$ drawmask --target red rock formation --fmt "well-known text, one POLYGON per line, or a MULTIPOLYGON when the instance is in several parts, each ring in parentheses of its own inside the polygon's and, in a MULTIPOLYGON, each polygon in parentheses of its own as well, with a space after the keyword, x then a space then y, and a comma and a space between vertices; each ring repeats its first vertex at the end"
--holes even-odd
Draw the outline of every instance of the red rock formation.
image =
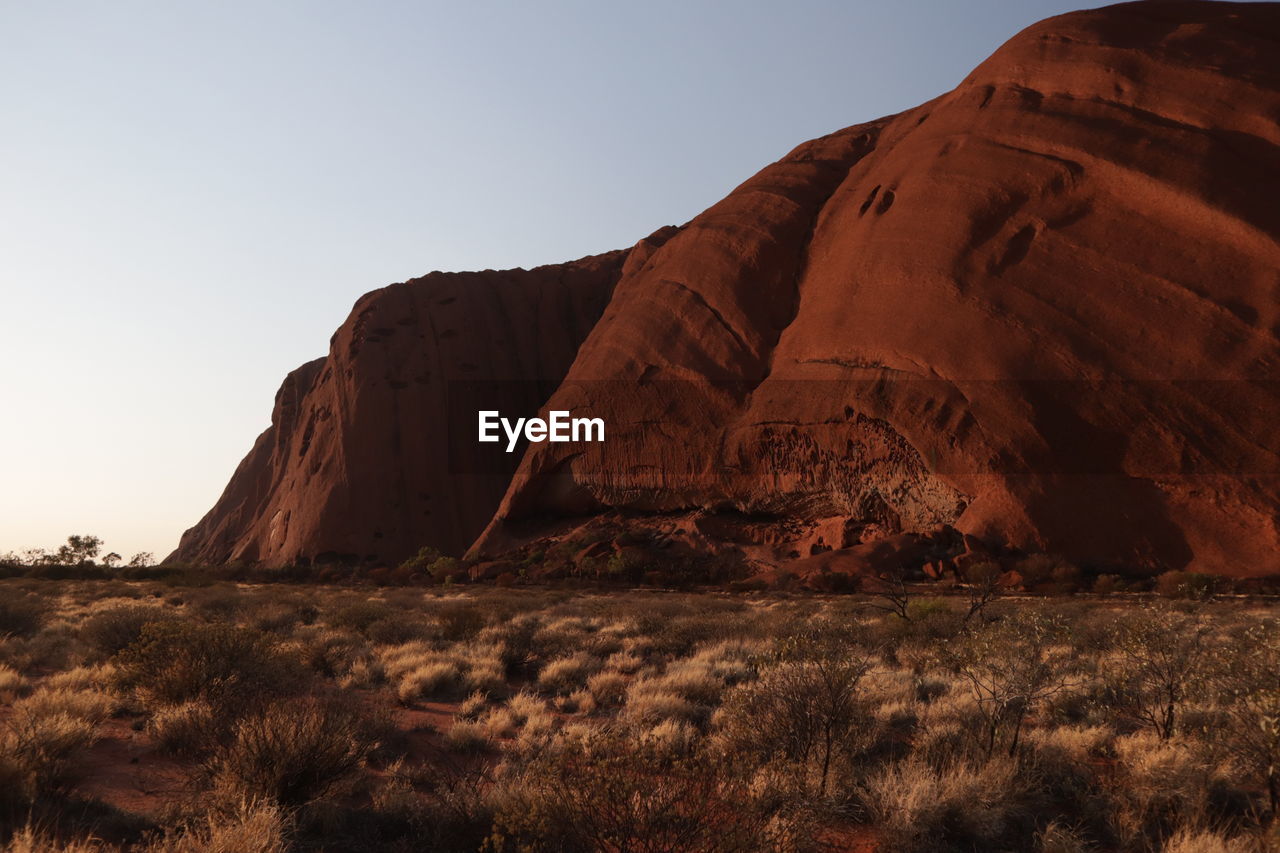
POLYGON ((502 272, 438 273, 373 291, 358 300, 350 317, 332 338, 329 354, 291 373, 278 393, 271 426, 261 435, 212 510, 182 538, 170 561, 213 563, 238 560, 278 565, 299 560, 396 563, 429 543, 446 552, 461 553, 492 516, 519 456, 500 454, 480 459, 473 411, 465 423, 465 442, 448 434, 448 395, 476 380, 491 381, 496 407, 526 413, 534 412, 563 378, 579 344, 599 317, 621 272, 628 252, 615 252, 560 265, 502 272))
POLYGON ((529 273, 436 277, 389 288, 361 300, 301 404, 284 405, 211 514, 184 537, 177 557, 214 561, 234 555, 273 563, 328 552, 392 560, 426 542, 460 550, 498 502, 504 474, 452 478, 433 425, 444 405, 432 382, 441 377, 508 378, 565 378, 547 406, 605 417, 604 444, 531 446, 473 553, 495 555, 548 529, 556 518, 604 512, 758 518, 775 530, 741 546, 765 562, 844 549, 946 524, 993 545, 1049 550, 1135 569, 1188 568, 1249 575, 1280 571, 1280 390, 1273 382, 1280 357, 1280 65, 1280 7, 1274 4, 1149 2, 1050 18, 1016 36, 951 92, 917 108, 805 143, 678 231, 667 229, 630 252, 529 273), (501 327, 511 348, 491 363, 478 361, 474 340, 501 327))
POLYGON ((326 359, 320 358, 304 364, 287 375, 276 395, 270 426, 259 435, 248 455, 240 463, 217 503, 198 523, 183 534, 178 550, 169 556, 168 561, 226 562, 232 555, 243 556, 235 550, 237 543, 258 520, 258 516, 282 478, 289 459, 289 446, 296 434, 303 400, 323 366, 326 359))
POLYGON ((698 218, 622 281, 552 405, 604 413, 612 432, 604 445, 533 447, 477 551, 499 550, 521 537, 521 517, 602 507, 669 510, 722 507, 815 520, 841 517, 888 534, 946 523, 994 542, 1153 569, 1188 567, 1244 574, 1277 571, 1277 387, 1271 383, 1280 354, 1280 207, 1273 202, 1280 179, 1280 10, 1274 4, 1138 3, 1052 18, 1016 36, 952 92, 909 112, 805 144, 698 218), (614 395, 614 385, 640 387, 640 393, 614 395))

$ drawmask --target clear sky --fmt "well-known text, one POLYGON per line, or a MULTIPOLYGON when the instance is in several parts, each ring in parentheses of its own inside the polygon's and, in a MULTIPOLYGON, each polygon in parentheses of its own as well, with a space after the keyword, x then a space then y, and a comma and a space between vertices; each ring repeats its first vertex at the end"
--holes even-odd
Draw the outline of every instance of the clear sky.
POLYGON ((212 504, 269 417, 274 393, 286 371, 325 352, 329 338, 362 292, 431 271, 535 266, 629 245, 664 224, 684 222, 798 143, 844 126, 908 108, 951 88, 1001 43, 1031 22, 1078 6, 1046 0, 619 2, 429 2, 0 0, 0 320, 0 551, 58 544, 69 533, 94 533, 125 556, 144 549, 163 557, 212 504))

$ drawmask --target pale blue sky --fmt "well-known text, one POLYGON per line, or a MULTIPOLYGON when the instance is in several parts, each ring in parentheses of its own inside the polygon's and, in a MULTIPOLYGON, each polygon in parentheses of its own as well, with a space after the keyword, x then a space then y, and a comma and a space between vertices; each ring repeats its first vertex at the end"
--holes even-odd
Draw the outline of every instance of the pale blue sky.
POLYGON ((1019 28, 1074 5, 1046 0, 843 2, 362 2, 176 2, 0 0, 0 317, 0 551, 57 544, 70 532, 99 534, 115 551, 165 554, 211 505, 269 417, 274 392, 286 371, 325 352, 329 338, 362 292, 430 271, 533 266, 629 245, 664 224, 684 222, 801 141, 857 122, 905 109, 948 90, 1019 28))

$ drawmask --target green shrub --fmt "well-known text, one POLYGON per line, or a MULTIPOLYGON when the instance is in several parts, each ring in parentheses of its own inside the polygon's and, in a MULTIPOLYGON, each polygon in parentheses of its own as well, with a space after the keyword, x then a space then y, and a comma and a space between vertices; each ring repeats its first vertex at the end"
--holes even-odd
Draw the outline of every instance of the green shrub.
POLYGON ((423 546, 415 556, 411 557, 400 564, 399 568, 407 573, 419 572, 424 573, 436 562, 441 559, 442 555, 438 549, 430 546, 423 546))
POLYGON ((464 570, 464 564, 458 559, 444 555, 432 562, 427 570, 432 579, 438 583, 444 583, 450 579, 456 579, 464 570))

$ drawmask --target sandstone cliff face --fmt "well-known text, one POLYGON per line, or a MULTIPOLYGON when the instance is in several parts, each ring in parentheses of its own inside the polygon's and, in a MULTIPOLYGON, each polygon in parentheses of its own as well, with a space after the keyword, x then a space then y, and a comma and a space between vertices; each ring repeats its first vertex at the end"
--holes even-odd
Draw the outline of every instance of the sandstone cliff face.
MULTIPOLYGON (((376 292, 359 303, 321 366, 307 365, 285 383, 275 417, 213 511, 184 537, 177 557, 212 561, 234 556, 271 563, 331 553, 389 560, 429 543, 457 551, 494 515, 471 552, 496 555, 563 518, 595 513, 743 514, 798 533, 752 552, 783 559, 814 545, 841 547, 949 524, 981 540, 1139 569, 1188 568, 1248 575, 1280 571, 1280 391, 1275 382, 1280 352, 1280 11, 1275 4, 1132 3, 1050 19, 1019 34, 949 93, 917 108, 805 143, 682 228, 663 231, 629 252, 528 272, 435 276, 376 292), (453 475, 433 425, 443 410, 439 378, 549 378, 547 407, 603 416, 609 427, 604 444, 531 446, 515 471, 453 475), (487 362, 476 352, 478 338, 504 338, 511 347, 487 362)), ((509 407, 523 415, 542 400, 522 391, 509 407)))
POLYGON ((1280 181, 1280 17, 1275 6, 1164 3, 1126 5, 1050 19, 1018 35, 951 93, 905 113, 804 145, 695 220, 620 284, 552 405, 603 412, 613 430, 608 443, 577 448, 543 445, 531 450, 477 551, 499 550, 520 537, 520 517, 593 506, 669 510, 724 508, 817 521, 844 516, 858 539, 946 524, 995 542, 1134 566, 1252 573, 1277 570, 1277 439, 1269 425, 1280 411, 1274 377, 1280 352, 1280 210, 1273 198, 1280 181), (628 384, 655 390, 624 397, 609 389, 628 384))
POLYGON ((450 390, 476 380, 492 381, 496 405, 511 411, 534 412, 563 377, 579 345, 607 303, 628 253, 615 252, 560 265, 503 272, 437 273, 365 294, 332 339, 329 354, 291 373, 278 394, 271 427, 261 435, 212 510, 184 535, 171 560, 213 564, 235 559, 277 566, 300 559, 396 563, 429 543, 447 552, 460 553, 489 520, 507 485, 511 472, 456 455, 474 449, 474 420, 467 421, 469 445, 450 441, 447 407, 450 390))

